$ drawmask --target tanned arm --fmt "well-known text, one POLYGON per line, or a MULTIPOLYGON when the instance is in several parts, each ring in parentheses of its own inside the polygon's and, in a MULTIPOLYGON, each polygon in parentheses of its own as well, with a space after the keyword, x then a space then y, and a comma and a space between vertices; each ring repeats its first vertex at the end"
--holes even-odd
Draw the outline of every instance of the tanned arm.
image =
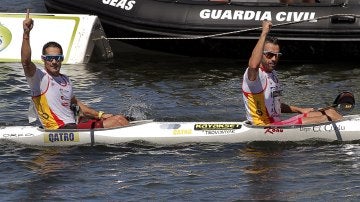
POLYGON ((100 116, 102 117, 99 117, 99 112, 89 107, 83 103, 74 96, 71 101, 71 103, 75 104, 79 106, 81 110, 84 115, 85 116, 91 118, 105 118, 105 119, 110 117, 114 115, 113 114, 109 114, 105 113, 100 116))
POLYGON ((300 113, 304 114, 310 112, 315 110, 312 108, 302 108, 294 106, 286 105, 288 104, 281 103, 281 112, 284 113, 300 113))
POLYGON ((265 40, 271 28, 272 24, 270 21, 263 21, 262 26, 262 32, 256 45, 249 60, 248 67, 248 79, 252 81, 254 81, 256 78, 258 74, 259 68, 260 63, 261 63, 263 51, 265 43, 265 40))
POLYGON ((29 19, 29 9, 27 9, 27 12, 25 20, 23 22, 23 30, 24 30, 22 43, 21 52, 21 61, 24 71, 24 72, 27 77, 31 77, 35 74, 36 68, 35 64, 31 61, 31 55, 30 36, 30 31, 32 30, 33 26, 33 21, 30 17, 29 19))

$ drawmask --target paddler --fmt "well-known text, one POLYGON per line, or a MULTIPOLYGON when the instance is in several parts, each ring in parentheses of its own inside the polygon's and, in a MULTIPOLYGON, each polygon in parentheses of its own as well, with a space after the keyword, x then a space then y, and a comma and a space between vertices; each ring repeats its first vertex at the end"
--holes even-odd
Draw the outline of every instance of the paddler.
POLYGON ((242 86, 243 96, 246 111, 247 119, 255 125, 297 125, 314 123, 322 123, 330 121, 336 121, 342 119, 342 116, 335 109, 330 107, 323 110, 317 111, 312 108, 304 108, 287 105, 281 101, 282 89, 275 70, 281 54, 278 39, 274 37, 268 36, 272 25, 271 21, 263 21, 262 26, 262 32, 254 49, 248 63, 248 67, 244 73, 242 86), (298 113, 298 115, 282 121, 280 118, 281 113, 298 113))
POLYGON ((21 50, 21 60, 26 78, 31 90, 31 94, 35 109, 40 120, 44 128, 49 129, 62 129, 66 128, 77 129, 104 128, 108 128, 128 125, 128 121, 123 115, 115 115, 95 110, 87 106, 74 96, 72 83, 66 75, 60 73, 62 62, 64 58, 61 45, 56 42, 48 42, 43 47, 41 59, 44 63, 44 69, 37 68, 35 64, 31 60, 30 33, 34 25, 34 21, 29 16, 29 10, 28 8, 25 20, 23 22, 23 38, 21 50), (77 122, 75 118, 75 115, 70 106, 78 106, 86 117, 86 119, 81 119, 77 122))

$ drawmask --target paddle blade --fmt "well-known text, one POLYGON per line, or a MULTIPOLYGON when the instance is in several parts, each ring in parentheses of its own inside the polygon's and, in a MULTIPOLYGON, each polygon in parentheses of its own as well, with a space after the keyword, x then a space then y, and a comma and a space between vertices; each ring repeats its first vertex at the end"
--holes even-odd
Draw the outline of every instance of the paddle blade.
POLYGON ((350 92, 345 91, 345 92, 340 93, 336 98, 333 104, 338 106, 341 110, 345 111, 349 111, 353 109, 355 104, 355 99, 352 93, 350 92))

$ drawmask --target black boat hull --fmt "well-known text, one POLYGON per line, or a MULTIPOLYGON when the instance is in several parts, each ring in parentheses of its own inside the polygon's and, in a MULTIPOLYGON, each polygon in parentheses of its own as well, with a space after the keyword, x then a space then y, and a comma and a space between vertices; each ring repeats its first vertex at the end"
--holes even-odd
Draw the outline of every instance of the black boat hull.
POLYGON ((328 3, 312 4, 287 5, 278 3, 231 3, 182 0, 184 1, 127 0, 45 0, 45 4, 49 12, 94 14, 99 16, 108 37, 122 38, 124 42, 133 44, 146 48, 191 55, 247 58, 255 44, 259 35, 262 20, 272 20, 274 25, 271 34, 279 38, 283 47, 284 57, 290 59, 303 59, 320 58, 329 59, 354 58, 360 54, 360 23, 357 17, 360 13, 360 3, 332 5, 328 3), (166 37, 196 38, 198 39, 174 40, 155 40, 151 37, 161 38, 166 37), (147 38, 147 40, 125 39, 123 38, 140 38, 147 38), (234 31, 238 31, 233 34, 223 34, 234 31), (214 37, 208 37, 215 34, 220 34, 214 37), (319 20, 313 21, 308 21, 315 18, 319 20))

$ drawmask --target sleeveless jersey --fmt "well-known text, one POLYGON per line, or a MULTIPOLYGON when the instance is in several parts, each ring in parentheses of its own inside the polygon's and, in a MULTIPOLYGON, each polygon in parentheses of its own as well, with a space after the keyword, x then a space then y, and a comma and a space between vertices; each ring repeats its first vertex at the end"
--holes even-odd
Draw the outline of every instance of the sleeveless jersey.
POLYGON ((34 105, 37 112, 38 117, 43 126, 47 129, 58 129, 59 127, 69 123, 75 123, 75 118, 73 112, 70 108, 71 102, 73 95, 72 83, 67 76, 61 74, 60 76, 54 77, 48 74, 45 70, 41 70, 37 68, 35 73, 33 77, 26 77, 31 90, 31 94, 34 105))
POLYGON ((268 125, 274 122, 280 121, 281 109, 281 100, 282 90, 281 86, 277 77, 276 71, 266 72, 260 68, 259 73, 256 80, 252 81, 248 79, 248 68, 245 72, 242 85, 243 97, 246 113, 247 119, 255 125, 268 125))

